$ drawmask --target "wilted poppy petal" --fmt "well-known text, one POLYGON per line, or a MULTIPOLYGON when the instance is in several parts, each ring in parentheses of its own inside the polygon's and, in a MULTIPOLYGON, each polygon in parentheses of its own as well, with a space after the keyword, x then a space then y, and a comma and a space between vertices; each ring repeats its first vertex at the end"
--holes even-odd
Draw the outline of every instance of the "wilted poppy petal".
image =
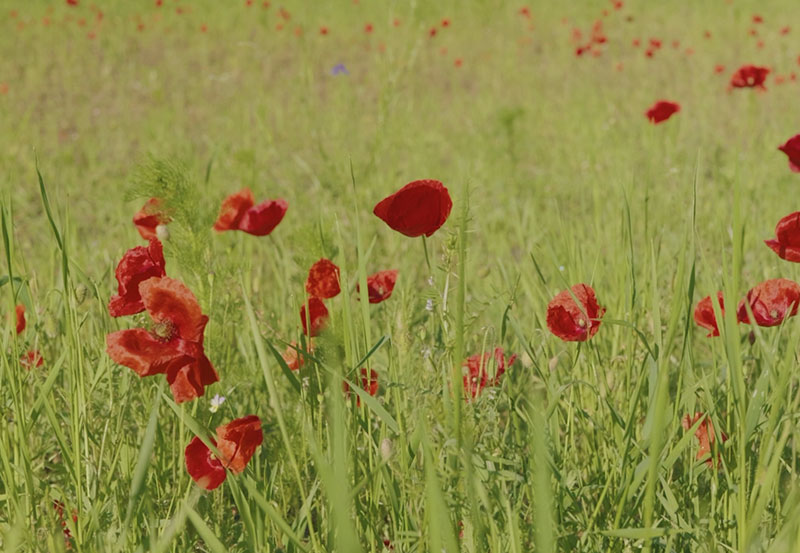
POLYGON ((800 133, 791 138, 778 149, 786 154, 788 158, 790 170, 794 172, 800 172, 800 133))
MULTIPOLYGON (((718 325, 714 313, 711 296, 707 296, 698 302, 694 312, 694 321, 700 326, 710 331, 707 337, 715 337, 720 335, 718 325)), ((722 292, 718 292, 717 296, 722 313, 724 313, 724 305, 722 292)))
POLYGON ((547 318, 547 326, 553 334, 565 341, 585 341, 595 335, 601 324, 600 320, 605 312, 605 308, 599 306, 594 291, 590 286, 583 284, 576 284, 571 287, 571 292, 567 290, 561 292, 554 297, 548 305, 547 318), (580 306, 576 304, 573 295, 580 302, 580 306))
POLYGON ((652 107, 647 110, 646 115, 649 120, 654 124, 657 124, 667 120, 674 114, 680 111, 680 105, 674 102, 659 100, 652 107))
POLYGON ((117 267, 115 273, 118 284, 118 293, 110 298, 108 309, 111 317, 117 317, 135 314, 145 309, 139 289, 139 284, 153 277, 165 277, 165 261, 163 255, 162 246, 158 239, 151 238, 148 247, 138 246, 127 251, 122 258, 117 267))
POLYGON ((197 357, 193 357, 191 363, 173 365, 167 372, 167 379, 176 404, 191 400, 204 395, 205 387, 217 382, 219 378, 217 373, 206 356, 201 352, 197 357))
POLYGON ((392 294, 398 274, 398 270, 386 270, 374 274, 367 277, 367 284, 369 299, 369 303, 379 303, 389 298, 392 294))
POLYGON ((143 328, 136 328, 109 333, 106 338, 108 355, 117 363, 132 369, 141 377, 164 373, 170 368, 184 364, 192 361, 192 357, 178 350, 171 344, 161 340, 143 328))
POLYGON ((384 199, 375 206, 373 213, 385 222, 391 228, 407 236, 414 237, 423 235, 430 236, 444 224, 450 213, 452 206, 452 201, 447 189, 439 180, 419 180, 409 183, 393 194, 384 199))
POLYGON ((164 225, 169 223, 171 219, 163 208, 160 198, 150 198, 138 212, 133 216, 133 221, 143 239, 148 240, 156 237, 156 229, 158 225, 164 225))
POLYGON ((266 201, 256 206, 252 207, 245 212, 238 226, 238 230, 257 236, 262 236, 269 235, 282 220, 288 208, 288 203, 282 199, 266 201))
POLYGON ((787 318, 796 315, 800 301, 800 285, 788 279, 773 279, 760 283, 748 292, 746 298, 739 303, 737 311, 737 318, 739 322, 750 323, 745 304, 749 304, 757 325, 767 327, 779 325, 787 318))
POLYGON ((204 444, 200 438, 195 436, 190 442, 185 449, 185 459, 187 471, 194 481, 201 487, 207 490, 213 490, 223 483, 226 477, 226 472, 221 462, 214 456, 209 448, 204 444))
POLYGON ((24 331, 26 327, 25 308, 23 304, 19 304, 15 306, 16 324, 16 333, 19 334, 24 331))
POLYGON ((766 245, 772 249, 779 257, 788 261, 796 262, 800 262, 800 212, 794 212, 782 218, 778 223, 775 230, 776 235, 776 239, 765 241, 766 245))
POLYGON ((263 433, 259 417, 255 415, 249 415, 230 422, 217 428, 217 447, 222 457, 222 465, 236 473, 241 473, 252 457, 256 449, 263 442, 263 433))
POLYGON ((164 325, 165 338, 172 338, 177 331, 177 336, 186 341, 203 343, 203 332, 209 317, 202 314, 201 308, 194 294, 180 281, 167 277, 148 279, 140 284, 139 289, 144 304, 146 308, 156 325, 164 325))
POLYGON ((340 293, 339 268, 331 261, 323 258, 313 264, 309 271, 305 286, 306 290, 310 296, 325 299, 336 297, 340 293))
POLYGON ((318 335, 324 327, 327 322, 329 315, 328 311, 324 304, 319 298, 311 297, 308 301, 308 317, 306 314, 306 303, 301 307, 300 314, 304 334, 308 336, 314 337, 318 335), (308 326, 310 321, 310 333, 308 326))
POLYGON ((227 197, 222 204, 220 213, 212 228, 219 232, 230 230, 237 230, 241 221, 244 216, 246 211, 254 206, 254 200, 252 192, 249 188, 244 188, 238 192, 227 197))

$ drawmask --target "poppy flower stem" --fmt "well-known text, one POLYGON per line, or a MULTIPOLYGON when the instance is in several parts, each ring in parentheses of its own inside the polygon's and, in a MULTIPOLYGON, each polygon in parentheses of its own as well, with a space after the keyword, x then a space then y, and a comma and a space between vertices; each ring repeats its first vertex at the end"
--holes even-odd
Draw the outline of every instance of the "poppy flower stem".
POLYGON ((423 235, 422 240, 424 252, 425 259, 429 274, 432 274, 432 267, 430 261, 429 254, 427 246, 427 237, 423 235))

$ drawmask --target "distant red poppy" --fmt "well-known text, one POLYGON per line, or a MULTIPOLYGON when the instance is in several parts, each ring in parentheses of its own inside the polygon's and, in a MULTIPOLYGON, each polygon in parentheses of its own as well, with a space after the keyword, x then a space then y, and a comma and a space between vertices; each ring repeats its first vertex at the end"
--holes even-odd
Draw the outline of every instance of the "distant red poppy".
POLYGON ((650 46, 655 49, 660 49, 662 46, 662 42, 660 39, 652 38, 649 41, 650 46))
POLYGON ((132 315, 144 311, 145 307, 139 291, 139 285, 150 278, 166 276, 164 260, 161 243, 155 238, 151 238, 148 247, 138 246, 127 251, 122 258, 117 267, 115 273, 118 284, 118 293, 110 298, 108 306, 109 314, 113 317, 132 315))
POLYGON ((340 283, 339 268, 331 261, 323 258, 319 260, 310 268, 306 282, 305 288, 310 296, 322 299, 328 299, 336 296, 341 292, 340 283))
POLYGON ((780 34, 783 35, 787 35, 790 33, 791 29, 791 27, 787 26, 780 28, 780 34))
POLYGON ((133 370, 141 377, 157 374, 165 374, 177 404, 204 395, 205 387, 219 380, 218 375, 203 351, 204 330, 208 321, 194 295, 182 282, 168 277, 153 277, 141 283, 139 289, 145 307, 152 320, 152 330, 141 328, 122 330, 110 333, 106 338, 108 355, 116 362, 133 370))
POLYGON ((514 354, 506 359, 503 348, 496 347, 492 353, 486 352, 473 355, 467 358, 462 366, 468 368, 463 377, 463 385, 465 393, 468 399, 477 397, 485 387, 498 385, 506 369, 509 368, 515 361, 518 355, 514 354), (495 371, 494 376, 490 378, 488 365, 492 358, 495 362, 495 371))
POLYGON ((71 6, 77 6, 79 5, 79 1, 77 0, 66 0, 66 3, 71 6))
POLYGON ((762 16, 758 15, 759 14, 754 14, 752 17, 752 21, 754 24, 758 24, 763 23, 764 20, 763 20, 762 16))
POLYGON ((597 332, 601 323, 601 319, 606 310, 598 304, 594 290, 590 286, 581 283, 572 286, 571 291, 565 290, 556 295, 548 305, 547 316, 547 326, 553 334, 565 341, 585 341, 594 336, 597 332), (573 300, 573 295, 580 302, 580 306, 573 300))
MULTIPOLYGON (((375 396, 379 390, 378 373, 370 368, 369 371, 369 379, 367 376, 368 372, 368 368, 361 368, 360 372, 361 376, 361 388, 369 393, 370 396, 375 396)), ((346 381, 342 383, 343 390, 349 400, 351 394, 350 387, 346 381)), ((357 406, 360 407, 361 405, 360 397, 356 397, 357 406)))
POLYGON ((725 66, 720 64, 717 64, 714 69, 714 71, 716 74, 720 74, 724 72, 725 70, 725 66))
MULTIPOLYGON (((720 335, 718 324, 715 318, 711 296, 707 296, 699 301, 694 312, 694 321, 700 326, 710 331, 707 337, 716 337, 720 335)), ((721 290, 717 295, 721 312, 724 313, 724 302, 721 290)))
POLYGON ((620 10, 623 8, 624 4, 622 0, 616 0, 613 2, 613 6, 615 10, 620 10))
POLYGON ((782 259, 800 264, 800 211, 789 214, 784 217, 777 223, 775 231, 776 239, 765 240, 766 245, 772 249, 782 259))
POLYGON ((770 69, 765 67, 760 67, 752 65, 744 65, 738 69, 731 77, 730 84, 731 88, 758 88, 762 90, 766 90, 764 83, 768 74, 770 73, 770 69))
POLYGON ((327 35, 329 31, 328 27, 324 26, 321 26, 319 30, 320 35, 327 35))
POLYGON ((632 41, 632 45, 633 47, 638 48, 641 44, 641 40, 638 38, 634 38, 632 41))
POLYGON ((654 54, 654 50, 652 48, 648 48, 645 52, 645 56, 649 58, 652 58, 654 54))
POLYGON ((165 225, 172 221, 167 212, 163 209, 161 200, 158 198, 150 198, 138 212, 133 216, 133 222, 142 238, 148 240, 156 237, 156 228, 160 225, 165 225))
POLYGON ((308 308, 308 317, 306 314, 306 303, 300 308, 300 316, 304 334, 311 337, 318 336, 327 323, 329 317, 329 313, 322 300, 316 297, 310 297, 307 302, 308 308))
POLYGON ((657 124, 667 120, 674 114, 680 111, 680 105, 677 103, 664 100, 660 100, 647 110, 646 115, 650 122, 654 124, 657 124))
POLYGON ((712 33, 708 30, 705 30, 703 34, 704 34, 704 38, 709 39, 712 37, 712 33))
POLYGON ((394 18, 393 21, 393 26, 395 27, 399 27, 401 24, 401 22, 399 18, 394 18))
POLYGON ((786 77, 782 75, 776 74, 774 77, 774 81, 776 85, 781 85, 785 83, 786 81, 786 77))
POLYGON ((523 6, 519 11, 518 13, 522 16, 527 18, 531 18, 531 13, 529 7, 525 6, 523 6))
POLYGON ((737 318, 740 323, 750 323, 746 309, 746 301, 749 305, 758 326, 769 327, 781 324, 786 318, 796 315, 800 301, 800 285, 790 280, 781 278, 764 281, 748 291, 746 298, 740 301, 737 311, 737 318))
POLYGON ((212 444, 216 447, 220 454, 221 458, 217 458, 199 437, 194 437, 185 449, 185 459, 187 471, 195 482, 201 487, 207 490, 212 490, 218 487, 226 478, 226 468, 235 473, 242 473, 258 447, 263 443, 263 434, 260 418, 254 414, 231 421, 227 424, 216 428, 216 440, 211 439, 212 444))
POLYGON ((367 33, 372 33, 374 29, 373 25, 371 23, 367 23, 364 28, 364 31, 367 33))
POLYGON ((392 294, 398 274, 398 270, 386 270, 374 274, 367 277, 367 286, 369 298, 369 303, 379 303, 388 299, 392 294))
MULTIPOLYGON (((707 457, 706 464, 713 467, 715 464, 711 457, 712 449, 716 439, 713 425, 710 419, 705 413, 698 412, 693 416, 686 414, 681 421, 684 430, 688 430, 702 418, 702 421, 695 431, 695 435, 699 443, 698 451, 696 455, 696 460, 701 460, 707 457)), ((723 443, 729 439, 724 432, 720 432, 720 436, 723 443)), ((719 458, 716 465, 720 464, 719 458)))
POLYGON ((15 306, 16 324, 16 334, 20 334, 26 328, 25 307, 22 303, 15 306))
MULTIPOLYGON (((298 370, 305 364, 305 359, 301 352, 297 352, 299 347, 296 341, 291 341, 290 344, 282 355, 283 360, 292 371, 298 370)), ((313 353, 314 350, 312 341, 310 339, 307 343, 308 350, 307 353, 313 353)))
POLYGON ((432 38, 436 36, 437 32, 437 28, 435 27, 431 27, 428 33, 430 38, 432 38))
POLYGON ((456 58, 454 61, 454 66, 457 68, 461 67, 463 64, 463 60, 460 58, 456 58))
POLYGON ((446 18, 441 20, 441 25, 444 29, 445 28, 450 26, 450 20, 446 18))
POLYGON ((789 166, 792 172, 800 172, 800 133, 791 138, 785 143, 778 148, 781 151, 787 155, 789 159, 789 166))
POLYGON ((37 368, 43 366, 43 358, 38 350, 30 350, 23 355, 20 359, 20 364, 25 368, 29 370, 32 368, 37 368))
POLYGON ((249 188, 245 188, 230 196, 223 201, 219 216, 213 227, 218 232, 233 230, 239 230, 255 236, 264 236, 270 234, 283 218, 288 208, 288 203, 282 199, 265 201, 255 206, 252 192, 249 188))
POLYGON ((751 28, 748 30, 748 34, 753 37, 759 36, 757 35, 759 34, 756 28, 751 28))
POLYGON ((414 181, 406 185, 396 192, 380 201, 374 208, 373 213, 382 220, 391 228, 409 237, 430 236, 444 224, 450 213, 452 206, 452 201, 447 189, 440 181, 427 179, 414 181))

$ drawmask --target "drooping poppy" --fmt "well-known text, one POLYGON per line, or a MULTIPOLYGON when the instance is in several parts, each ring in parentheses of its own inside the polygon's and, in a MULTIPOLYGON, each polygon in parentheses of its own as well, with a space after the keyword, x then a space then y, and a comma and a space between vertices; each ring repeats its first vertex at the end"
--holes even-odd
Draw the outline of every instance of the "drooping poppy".
POLYGON ((300 308, 300 316, 304 334, 311 337, 317 337, 327 323, 329 316, 328 310, 322 301, 316 297, 310 297, 307 302, 308 308, 308 316, 306 310, 306 303, 300 308))
POLYGON ((139 289, 145 307, 153 323, 151 329, 139 328, 116 331, 107 335, 107 352, 114 361, 133 370, 141 377, 165 373, 176 403, 180 403, 204 395, 205 387, 219 380, 218 375, 203 350, 204 330, 209 318, 202 314, 201 308, 194 294, 180 281, 166 277, 153 277, 141 283, 139 289))
POLYGON ((43 366, 43 358, 41 354, 38 350, 30 350, 23 355, 20 359, 20 364, 24 367, 29 370, 32 368, 37 368, 43 366))
POLYGON ((794 212, 780 219, 775 229, 776 239, 765 240, 765 244, 773 250, 782 259, 793 262, 800 262, 800 212, 794 212))
MULTIPOLYGON (((391 296, 397 280, 398 270, 386 270, 367 276, 367 286, 369 298, 369 303, 379 303, 386 300, 391 296)), ((358 289, 360 292, 360 285, 358 289)))
MULTIPOLYGON (((361 388, 369 393, 369 395, 374 397, 377 393, 379 388, 378 377, 378 373, 371 369, 361 368, 360 372, 361 376, 361 388)), ((347 398, 349 399, 351 393, 350 388, 347 382, 343 382, 343 390, 345 393, 347 398)), ((360 407, 361 405, 360 397, 356 397, 357 406, 360 407)))
POLYGON ((138 246, 128 250, 123 256, 115 271, 116 278, 118 282, 118 293, 110 298, 108 309, 111 316, 116 317, 131 315, 144 311, 145 307, 139 291, 139 285, 150 278, 166 276, 162 246, 158 238, 151 238, 148 247, 138 246))
POLYGON ((565 341, 585 341, 594 336, 598 330, 601 323, 601 319, 606 310, 598 304, 594 290, 590 286, 581 283, 572 286, 571 291, 565 290, 556 295, 548 305, 547 316, 547 324, 550 331, 555 335, 565 341), (573 298, 573 294, 581 304, 577 305, 573 298))
POLYGON ((257 236, 264 236, 270 234, 283 218, 288 208, 288 203, 282 199, 264 201, 260 204, 254 206, 254 199, 252 191, 247 187, 229 196, 223 201, 220 213, 213 227, 218 232, 233 230, 239 230, 257 236))
POLYGON ((752 65, 743 65, 731 76, 730 85, 733 88, 758 88, 762 90, 766 90, 764 83, 768 74, 770 73, 770 69, 766 67, 760 67, 752 65))
MULTIPOLYGON (((710 331, 707 337, 716 337, 720 335, 718 324, 715 318, 711 296, 707 296, 698 302, 694 312, 694 321, 700 326, 710 331)), ((724 302, 721 290, 717 295, 721 312, 724 313, 724 302)))
POLYGON ((142 238, 148 240, 157 237, 157 229, 159 225, 166 225, 172 220, 164 209, 160 198, 150 198, 138 212, 133 216, 133 222, 142 238))
POLYGON ((788 156, 789 160, 789 166, 792 172, 800 172, 800 134, 797 134, 788 140, 782 145, 777 148, 788 156))
POLYGON ((382 220, 391 228, 409 237, 430 236, 444 224, 448 217, 452 208, 452 201, 447 189, 440 181, 427 179, 414 181, 409 183, 393 194, 383 199, 375 206, 373 213, 382 220))
POLYGON ((650 122, 654 124, 657 124, 667 120, 674 114, 680 111, 680 104, 673 102, 664 100, 660 100, 647 110, 646 115, 650 122))
POLYGON ((493 353, 487 352, 480 354, 475 354, 467 358, 462 366, 468 368, 463 377, 463 386, 467 399, 474 398, 478 396, 486 386, 497 386, 506 369, 515 362, 517 355, 513 354, 506 360, 505 354, 502 348, 496 347, 493 353), (489 373, 489 362, 493 358, 495 362, 495 372, 494 376, 490 378, 489 373))
POLYGON ((16 334, 20 334, 26 328, 25 307, 22 303, 15 306, 16 324, 16 334))
POLYGON ((748 291, 746 298, 740 301, 737 311, 737 319, 743 323, 750 323, 745 304, 749 304, 755 318, 755 322, 758 326, 769 327, 781 324, 786 318, 796 315, 800 301, 800 285, 788 279, 779 278, 765 281, 748 291))
POLYGON ((339 270, 338 266, 328 259, 322 258, 312 265, 309 271, 305 286, 306 290, 310 296, 322 299, 328 299, 336 296, 340 293, 339 270))
MULTIPOLYGON (((695 459, 700 460, 706 458, 706 464, 713 467, 715 464, 711 456, 713 445, 716 439, 713 425, 709 417, 704 412, 697 412, 693 417, 688 414, 684 416, 681 422, 684 430, 689 430, 699 419, 704 418, 695 431, 695 435, 699 443, 698 451, 695 459)), ((727 435, 721 431, 720 436, 723 443, 728 439, 727 435)), ((718 458, 716 465, 718 466, 722 461, 718 458)))

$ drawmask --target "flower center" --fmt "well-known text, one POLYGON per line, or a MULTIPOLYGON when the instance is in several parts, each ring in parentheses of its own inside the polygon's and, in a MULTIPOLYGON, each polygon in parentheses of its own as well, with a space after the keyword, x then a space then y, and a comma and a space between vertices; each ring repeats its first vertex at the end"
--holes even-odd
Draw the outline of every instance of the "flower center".
POLYGON ((174 323, 168 320, 158 322, 153 325, 153 334, 161 341, 166 342, 172 339, 176 333, 177 329, 174 323))
POLYGON ((777 309, 773 309, 770 311, 770 315, 773 319, 777 319, 779 315, 778 311, 777 309))
POLYGON ((582 328, 586 327, 586 322, 583 318, 579 318, 577 321, 578 326, 582 328))

